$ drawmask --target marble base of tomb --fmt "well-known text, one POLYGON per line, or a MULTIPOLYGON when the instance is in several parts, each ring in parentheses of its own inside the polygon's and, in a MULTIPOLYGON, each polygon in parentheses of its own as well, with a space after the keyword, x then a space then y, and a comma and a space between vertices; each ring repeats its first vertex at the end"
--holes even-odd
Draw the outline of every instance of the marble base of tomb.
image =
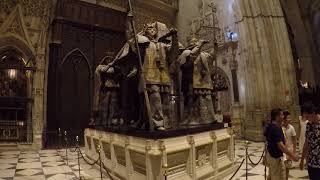
POLYGON ((98 159, 97 148, 99 144, 101 147, 101 157, 103 162, 114 179, 131 180, 163 180, 165 172, 164 164, 167 164, 167 180, 202 180, 221 179, 227 175, 235 171, 234 158, 234 137, 230 128, 224 128, 195 133, 187 135, 155 139, 153 138, 139 137, 125 134, 90 128, 85 129, 85 152, 87 157, 93 160, 98 159))

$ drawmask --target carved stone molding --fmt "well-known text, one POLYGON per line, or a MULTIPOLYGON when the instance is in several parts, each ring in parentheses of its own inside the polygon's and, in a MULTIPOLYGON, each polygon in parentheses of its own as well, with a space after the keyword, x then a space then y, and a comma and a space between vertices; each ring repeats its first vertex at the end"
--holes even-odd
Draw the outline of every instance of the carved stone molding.
MULTIPOLYGON (((46 25, 48 24, 51 9, 52 9, 51 5, 52 1, 50 0, 1 0, 0 7, 0 12, 5 12, 8 14, 12 12, 18 4, 19 5, 22 7, 24 17, 28 16, 31 17, 37 17, 41 18, 41 22, 46 25)), ((30 25, 28 21, 27 26, 31 26, 30 25)))
POLYGON ((18 3, 19 0, 1 0, 0 7, 0 11, 3 12, 7 13, 8 14, 11 12, 18 3))
POLYGON ((35 50, 34 49, 31 41, 29 35, 28 30, 25 24, 24 18, 22 14, 22 8, 19 6, 17 6, 10 14, 6 19, 4 23, 0 26, 0 36, 4 36, 2 37, 8 36, 12 36, 24 42, 25 45, 32 51, 33 55, 35 54, 35 50))

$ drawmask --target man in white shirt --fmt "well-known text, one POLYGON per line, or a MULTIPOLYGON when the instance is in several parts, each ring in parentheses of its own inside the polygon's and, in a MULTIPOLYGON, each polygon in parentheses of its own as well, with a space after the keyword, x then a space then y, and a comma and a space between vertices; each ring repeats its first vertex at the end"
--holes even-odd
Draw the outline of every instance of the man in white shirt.
MULTIPOLYGON (((296 154, 296 148, 297 144, 296 137, 296 133, 294 127, 290 124, 291 122, 291 116, 289 112, 288 111, 284 111, 286 112, 283 112, 284 116, 283 123, 283 132, 285 136, 286 144, 285 144, 288 149, 294 153, 292 154, 296 154)), ((289 170, 292 166, 292 161, 287 155, 286 158, 286 162, 285 160, 287 178, 288 180, 289 170)))

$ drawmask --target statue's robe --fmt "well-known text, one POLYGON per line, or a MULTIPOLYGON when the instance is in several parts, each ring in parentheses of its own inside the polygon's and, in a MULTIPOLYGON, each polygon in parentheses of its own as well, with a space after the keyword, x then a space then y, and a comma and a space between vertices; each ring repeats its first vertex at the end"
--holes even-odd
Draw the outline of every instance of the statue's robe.
POLYGON ((205 124, 214 122, 214 109, 212 100, 213 90, 213 85, 211 77, 212 73, 212 58, 210 54, 205 52, 196 52, 199 50, 194 48, 185 50, 180 56, 179 61, 181 62, 182 80, 182 90, 184 97, 184 107, 185 111, 184 115, 186 120, 184 123, 199 124, 205 124))

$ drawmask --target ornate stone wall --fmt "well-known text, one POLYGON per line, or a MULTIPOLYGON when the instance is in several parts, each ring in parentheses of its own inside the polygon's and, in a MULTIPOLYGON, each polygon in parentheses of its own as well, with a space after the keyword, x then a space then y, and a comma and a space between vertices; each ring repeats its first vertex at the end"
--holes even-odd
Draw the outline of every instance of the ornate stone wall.
POLYGON ((44 123, 44 91, 45 87, 44 82, 45 77, 46 51, 49 20, 51 12, 54 7, 51 0, 5 0, 0 2, 0 40, 3 39, 8 42, 13 41, 11 46, 26 55, 26 58, 32 58, 36 65, 36 70, 33 77, 32 92, 31 98, 33 99, 32 110, 33 137, 33 145, 36 147, 42 147, 42 135, 44 123))
MULTIPOLYGON (((166 24, 170 27, 174 27, 175 25, 176 13, 178 9, 178 1, 176 0, 147 0, 149 1, 141 0, 135 0, 137 1, 132 1, 133 5, 134 16, 137 28, 138 32, 139 31, 143 28, 144 24, 156 21, 158 21, 162 22, 166 24)), ((99 1, 93 0, 81 0, 87 2, 96 4, 114 9, 125 12, 129 11, 128 10, 128 1, 126 0, 97 0, 99 1)))

